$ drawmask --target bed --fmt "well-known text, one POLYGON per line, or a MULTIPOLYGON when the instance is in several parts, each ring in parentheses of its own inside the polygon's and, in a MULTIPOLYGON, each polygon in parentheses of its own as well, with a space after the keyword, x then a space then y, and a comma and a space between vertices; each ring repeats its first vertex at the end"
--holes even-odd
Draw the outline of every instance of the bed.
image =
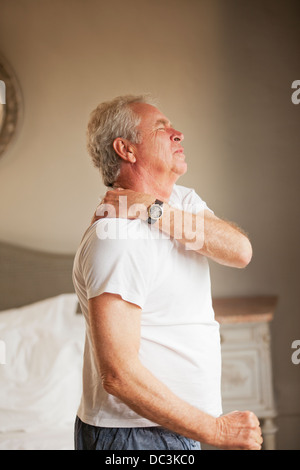
POLYGON ((81 394, 81 380, 85 329, 83 316, 79 314, 78 303, 72 283, 72 275, 73 255, 51 254, 27 249, 0 242, 0 450, 73 450, 73 430, 75 417, 81 394))

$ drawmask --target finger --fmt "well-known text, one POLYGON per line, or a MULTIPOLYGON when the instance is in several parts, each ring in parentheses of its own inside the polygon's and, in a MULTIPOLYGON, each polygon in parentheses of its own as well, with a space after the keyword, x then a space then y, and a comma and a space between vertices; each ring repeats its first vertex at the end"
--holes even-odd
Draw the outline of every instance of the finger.
POLYGON ((106 203, 104 204, 100 204, 97 209, 95 215, 100 218, 104 218, 106 217, 111 218, 115 218, 116 216, 116 211, 115 207, 111 204, 106 203))
POLYGON ((125 189, 120 187, 115 187, 117 188, 113 188, 106 192, 108 193, 105 194, 112 193, 110 194, 115 194, 120 192, 125 191, 125 189))
POLYGON ((91 224, 93 224, 97 219, 96 212, 94 212, 94 213, 91 220, 91 224))
POLYGON ((253 450, 261 450, 261 445, 257 443, 256 445, 255 443, 255 447, 254 445, 253 450))
POLYGON ((256 415, 251 411, 246 411, 245 413, 247 416, 250 424, 255 427, 259 427, 260 425, 260 423, 256 415))
POLYGON ((252 412, 251 413, 251 417, 254 423, 258 426, 260 426, 260 422, 256 415, 252 412))
POLYGON ((256 433, 256 434, 252 436, 253 441, 258 445, 261 446, 263 442, 263 438, 261 434, 260 433, 256 433))

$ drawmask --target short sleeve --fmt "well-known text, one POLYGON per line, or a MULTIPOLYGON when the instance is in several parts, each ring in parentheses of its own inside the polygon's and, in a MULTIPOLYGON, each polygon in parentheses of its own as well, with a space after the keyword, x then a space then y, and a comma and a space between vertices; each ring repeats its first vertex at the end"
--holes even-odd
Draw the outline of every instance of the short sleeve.
POLYGON ((196 193, 194 189, 193 189, 184 197, 183 202, 183 210, 194 213, 195 214, 202 211, 207 210, 211 212, 213 212, 207 205, 205 201, 201 199, 201 197, 196 193))
POLYGON ((195 214, 205 210, 208 210, 213 213, 213 212, 195 191, 194 189, 190 188, 186 188, 182 186, 175 185, 174 190, 169 201, 170 205, 183 211, 190 212, 195 214))
POLYGON ((141 233, 142 226, 139 220, 131 221, 123 219, 103 219, 98 221, 82 253, 82 271, 86 287, 87 297, 91 298, 106 292, 120 295, 124 300, 135 304, 142 308, 144 307, 153 275, 153 259, 151 239, 147 238, 146 233, 141 233))

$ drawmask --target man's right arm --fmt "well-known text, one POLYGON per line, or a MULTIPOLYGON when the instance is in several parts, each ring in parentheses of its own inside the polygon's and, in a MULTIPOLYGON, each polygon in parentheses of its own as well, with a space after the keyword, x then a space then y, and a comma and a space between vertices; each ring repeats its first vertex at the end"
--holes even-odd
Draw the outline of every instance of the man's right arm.
MULTIPOLYGON (((157 228, 186 247, 187 249, 192 250, 219 263, 230 267, 243 268, 247 266, 251 260, 252 256, 252 246, 247 236, 236 226, 217 217, 210 211, 206 209, 196 213, 186 212, 175 208, 164 202, 164 208, 163 215, 153 226, 157 228)), ((92 222, 105 216, 106 211, 110 214, 109 217, 139 218, 147 220, 148 216, 147 208, 155 201, 155 196, 137 192, 130 190, 112 190, 108 191, 93 217, 92 222), (121 204, 120 201, 126 201, 121 204), (119 198, 124 197, 124 200, 119 198)))
POLYGON ((89 300, 89 314, 94 348, 104 389, 110 394, 116 396, 138 414, 172 431, 201 442, 225 449, 252 449, 259 450, 261 446, 261 434, 258 421, 254 414, 250 412, 234 412, 219 418, 215 418, 192 406, 178 397, 146 368, 141 363, 138 356, 140 341, 140 322, 141 310, 137 305, 124 301, 119 295, 104 293, 89 300))

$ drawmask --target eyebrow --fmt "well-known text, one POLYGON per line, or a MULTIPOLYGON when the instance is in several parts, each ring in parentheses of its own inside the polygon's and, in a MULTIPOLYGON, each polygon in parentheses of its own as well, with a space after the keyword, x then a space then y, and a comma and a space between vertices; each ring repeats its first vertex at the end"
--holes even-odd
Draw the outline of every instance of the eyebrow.
POLYGON ((158 119, 155 123, 155 127, 156 127, 161 124, 165 126, 172 127, 172 125, 168 120, 162 119, 158 119))

